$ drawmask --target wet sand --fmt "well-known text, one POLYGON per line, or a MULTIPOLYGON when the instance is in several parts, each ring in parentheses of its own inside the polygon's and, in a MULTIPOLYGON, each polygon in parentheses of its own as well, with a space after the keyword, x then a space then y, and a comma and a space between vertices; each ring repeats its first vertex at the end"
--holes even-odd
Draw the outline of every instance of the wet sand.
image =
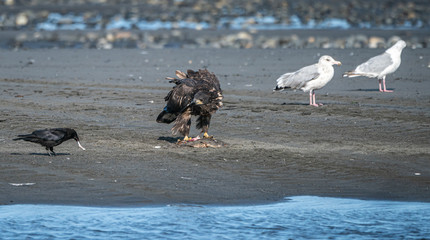
MULTIPOLYGON (((395 93, 379 93, 377 80, 365 78, 342 79, 342 73, 382 51, 382 49, 277 49, 273 50, 251 49, 194 49, 112 50, 52 50, 2 51, 0 55, 0 102, 0 204, 64 204, 106 206, 181 203, 212 204, 244 204, 273 202, 289 196, 306 195, 410 201, 430 201, 430 67, 430 50, 406 48, 403 53, 403 63, 396 73, 387 77, 387 86, 395 93), (225 96, 224 107, 213 116, 209 132, 226 145, 220 148, 195 148, 175 145, 177 137, 170 134, 171 125, 155 123, 155 119, 164 106, 164 97, 172 86, 163 77, 173 76, 175 70, 197 69, 205 67, 218 75, 225 96), (272 93, 276 79, 282 74, 316 62, 321 54, 329 54, 344 64, 335 68, 335 77, 326 87, 317 92, 317 101, 326 104, 318 108, 308 106, 308 93, 298 92, 272 93), (54 148, 59 156, 49 157, 43 147, 32 143, 11 141, 16 135, 50 127, 70 127, 76 129, 86 150, 82 151, 72 139, 54 148), (17 186, 10 183, 31 183, 26 186, 17 186)), ((193 120, 192 135, 198 134, 193 120)))

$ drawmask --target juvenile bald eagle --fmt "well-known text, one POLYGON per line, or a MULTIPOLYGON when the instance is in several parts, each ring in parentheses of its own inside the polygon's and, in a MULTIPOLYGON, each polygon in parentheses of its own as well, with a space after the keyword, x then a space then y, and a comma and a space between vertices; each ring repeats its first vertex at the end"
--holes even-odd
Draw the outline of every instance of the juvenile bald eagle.
POLYGON ((189 136, 192 115, 198 116, 196 128, 202 129, 203 137, 209 139, 208 130, 212 114, 214 114, 222 105, 222 92, 219 81, 215 75, 205 69, 196 71, 190 70, 185 73, 177 70, 176 73, 177 78, 165 78, 176 84, 164 99, 167 103, 163 110, 158 116, 156 121, 159 123, 166 123, 168 124, 175 121, 172 131, 174 135, 178 133, 182 134, 184 137, 184 141, 193 140, 189 136))

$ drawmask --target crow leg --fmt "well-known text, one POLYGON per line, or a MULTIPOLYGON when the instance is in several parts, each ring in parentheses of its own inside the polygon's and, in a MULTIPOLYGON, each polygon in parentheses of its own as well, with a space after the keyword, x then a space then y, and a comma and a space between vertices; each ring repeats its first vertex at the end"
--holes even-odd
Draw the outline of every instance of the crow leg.
MULTIPOLYGON (((53 149, 53 147, 50 147, 49 149, 51 153, 55 156, 56 156, 56 154, 53 149)), ((50 154, 49 154, 50 156, 52 155, 50 154)))
POLYGON ((53 156, 54 155, 55 156, 56 155, 54 151, 53 152, 53 147, 46 147, 46 150, 49 156, 53 156))

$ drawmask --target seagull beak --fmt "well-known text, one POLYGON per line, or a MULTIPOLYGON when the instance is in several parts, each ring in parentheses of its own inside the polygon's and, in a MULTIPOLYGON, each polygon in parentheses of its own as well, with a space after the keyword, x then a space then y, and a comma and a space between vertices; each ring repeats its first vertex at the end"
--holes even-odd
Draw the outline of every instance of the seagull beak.
POLYGON ((339 61, 334 62, 339 66, 341 66, 341 62, 339 61))

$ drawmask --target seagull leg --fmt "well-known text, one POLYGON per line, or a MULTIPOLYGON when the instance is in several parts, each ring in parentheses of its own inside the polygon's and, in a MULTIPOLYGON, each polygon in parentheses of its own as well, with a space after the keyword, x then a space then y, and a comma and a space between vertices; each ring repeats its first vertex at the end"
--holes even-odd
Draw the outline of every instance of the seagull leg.
POLYGON ((316 99, 315 95, 316 95, 314 91, 313 93, 313 98, 314 106, 318 106, 316 107, 321 106, 324 104, 320 103, 316 103, 316 99))
POLYGON ((385 76, 384 76, 382 80, 383 82, 383 92, 394 92, 392 90, 388 90, 386 89, 385 76))
POLYGON ((310 103, 309 105, 313 106, 318 107, 319 105, 315 103, 315 94, 313 90, 310 90, 310 103))
POLYGON ((379 91, 382 92, 383 92, 382 87, 382 80, 381 79, 377 79, 379 80, 379 91))

